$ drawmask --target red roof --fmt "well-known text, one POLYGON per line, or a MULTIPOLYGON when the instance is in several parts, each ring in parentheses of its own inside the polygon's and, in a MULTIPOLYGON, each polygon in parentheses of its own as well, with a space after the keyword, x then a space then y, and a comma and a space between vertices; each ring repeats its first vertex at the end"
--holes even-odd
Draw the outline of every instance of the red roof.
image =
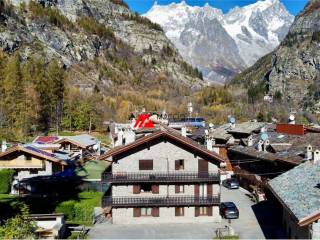
POLYGON ((149 114, 140 114, 134 126, 135 129, 144 128, 153 128, 155 127, 153 123, 150 119, 150 118, 149 114))
POLYGON ((303 125, 291 124, 277 124, 276 129, 277 132, 279 133, 293 135, 304 135, 305 133, 305 129, 303 125))
POLYGON ((59 139, 57 136, 38 136, 33 142, 46 144, 51 143, 53 143, 59 139))

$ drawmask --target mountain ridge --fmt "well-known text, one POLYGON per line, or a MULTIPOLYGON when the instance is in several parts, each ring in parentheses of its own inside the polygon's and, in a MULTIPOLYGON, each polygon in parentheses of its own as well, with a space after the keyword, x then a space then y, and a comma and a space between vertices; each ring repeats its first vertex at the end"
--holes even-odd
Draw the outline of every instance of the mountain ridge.
POLYGON ((259 58, 275 49, 280 43, 285 36, 292 22, 294 17, 288 13, 283 4, 278 0, 264 0, 241 8, 237 7, 224 14, 222 10, 212 7, 208 3, 202 7, 197 6, 193 7, 188 5, 183 1, 179 3, 172 3, 168 5, 159 5, 156 3, 144 16, 161 25, 169 38, 179 50, 186 61, 202 70, 205 77, 216 82, 223 83, 230 79, 236 74, 255 63, 259 58), (224 30, 215 34, 210 31, 211 25, 224 30), (216 39, 225 40, 225 45, 215 44, 216 39), (225 69, 225 72, 219 72, 219 69, 225 69), (204 51, 204 45, 207 45, 204 51))
POLYGON ((320 108, 319 102, 320 98, 320 93, 319 89, 320 85, 320 24, 320 0, 312 0, 307 4, 303 11, 298 14, 287 35, 278 48, 268 55, 264 57, 253 66, 242 74, 233 79, 233 83, 245 83, 246 87, 250 89, 250 87, 259 84, 265 85, 264 94, 280 97, 285 105, 289 108, 298 109, 302 109, 313 112, 319 112, 320 108))

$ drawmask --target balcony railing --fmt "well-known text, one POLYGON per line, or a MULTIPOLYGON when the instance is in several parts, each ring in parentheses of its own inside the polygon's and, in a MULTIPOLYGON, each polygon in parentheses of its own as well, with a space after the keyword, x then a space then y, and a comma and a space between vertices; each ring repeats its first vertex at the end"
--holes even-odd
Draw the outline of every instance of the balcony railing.
POLYGON ((129 173, 104 173, 102 176, 102 180, 106 182, 110 182, 114 184, 121 184, 146 183, 153 182, 162 184, 171 183, 218 183, 220 179, 220 173, 196 172, 191 172, 177 171, 175 172, 166 172, 144 173, 133 172, 129 173))
POLYGON ((182 196, 176 197, 176 196, 142 197, 114 197, 106 196, 108 197, 103 197, 102 202, 102 206, 105 207, 110 206, 116 208, 139 207, 159 207, 182 206, 211 206, 220 204, 220 195, 213 195, 215 196, 205 197, 186 196, 182 196))

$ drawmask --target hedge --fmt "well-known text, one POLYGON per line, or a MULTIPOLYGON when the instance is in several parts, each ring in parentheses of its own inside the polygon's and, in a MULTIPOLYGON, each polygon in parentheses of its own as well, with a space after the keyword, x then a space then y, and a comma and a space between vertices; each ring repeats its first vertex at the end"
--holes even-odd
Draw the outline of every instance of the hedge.
POLYGON ((11 189, 11 185, 15 171, 13 170, 7 169, 3 169, 5 170, 0 170, 0 194, 4 194, 9 193, 11 189))
POLYGON ((77 202, 73 200, 70 200, 63 202, 58 205, 55 210, 55 211, 59 213, 63 213, 65 216, 67 220, 73 220, 75 215, 74 211, 74 207, 76 203, 77 202))
POLYGON ((88 225, 92 224, 93 218, 93 211, 94 207, 96 207, 100 206, 102 194, 103 193, 90 191, 86 191, 78 194, 78 200, 70 200, 62 202, 56 207, 55 212, 65 214, 66 220, 77 223, 82 224, 88 225))

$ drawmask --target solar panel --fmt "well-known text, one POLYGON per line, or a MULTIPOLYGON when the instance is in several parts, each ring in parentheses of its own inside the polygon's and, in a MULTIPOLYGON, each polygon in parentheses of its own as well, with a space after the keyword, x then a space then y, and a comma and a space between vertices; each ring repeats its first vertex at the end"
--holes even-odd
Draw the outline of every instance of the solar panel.
POLYGON ((55 155, 51 153, 49 153, 45 151, 41 150, 31 146, 26 146, 25 148, 30 150, 41 154, 49 157, 55 157, 55 155))

